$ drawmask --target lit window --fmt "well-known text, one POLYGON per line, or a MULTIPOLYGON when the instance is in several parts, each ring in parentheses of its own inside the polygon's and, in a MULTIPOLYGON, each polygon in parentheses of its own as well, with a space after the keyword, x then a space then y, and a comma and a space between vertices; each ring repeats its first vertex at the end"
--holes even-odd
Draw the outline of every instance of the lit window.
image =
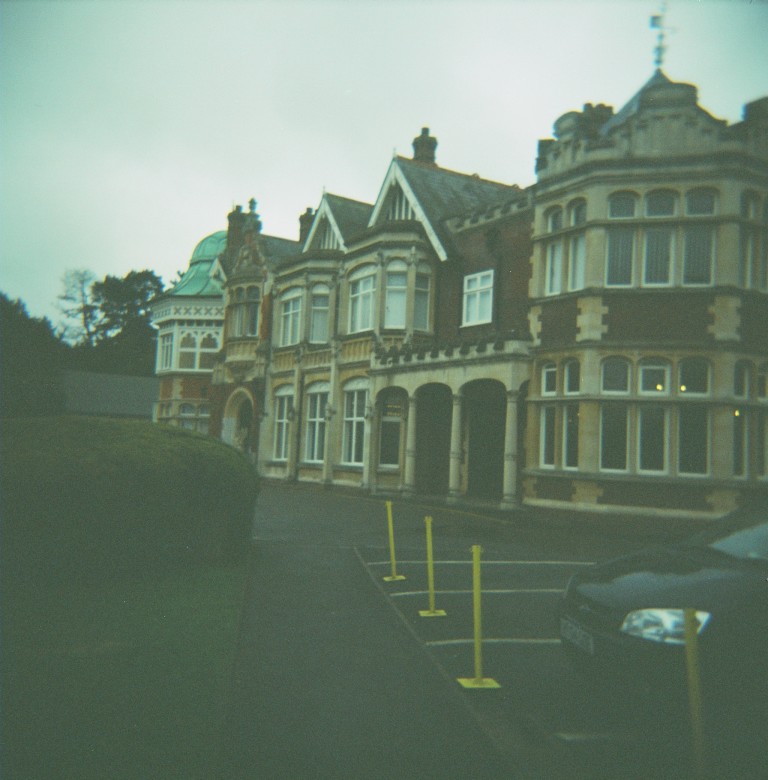
POLYGON ((359 270, 350 278, 349 287, 349 303, 350 307, 349 320, 349 333, 355 333, 371 329, 373 325, 375 282, 375 273, 371 266, 359 270))
POLYGON ((681 394, 692 395, 706 395, 709 391, 709 365, 707 361, 699 358, 692 358, 681 361, 679 367, 679 390, 681 394))
POLYGON ((384 327, 401 329, 405 328, 406 322, 407 267, 403 261, 393 261, 388 265, 386 275, 384 327))
POLYGON ((465 276, 464 281, 464 287, 463 326, 492 322, 492 301, 494 272, 491 270, 465 276))
POLYGON ((657 395, 662 394, 667 394, 669 391, 669 366, 664 363, 652 363, 648 362, 640 365, 639 373, 640 375, 640 393, 657 395))

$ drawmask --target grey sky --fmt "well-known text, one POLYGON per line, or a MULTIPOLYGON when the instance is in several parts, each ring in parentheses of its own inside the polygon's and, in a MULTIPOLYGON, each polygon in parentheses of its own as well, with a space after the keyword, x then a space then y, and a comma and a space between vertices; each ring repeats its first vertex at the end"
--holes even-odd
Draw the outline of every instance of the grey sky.
MULTIPOLYGON (((252 2, 217 0, 0 0, 0 164, 1 291, 25 301, 31 314, 59 320, 56 303, 65 269, 88 268, 100 277, 149 267, 169 282, 185 267, 199 238, 224 227, 231 205, 256 197, 266 233, 296 239, 299 213, 319 202, 323 190, 370 202, 374 202, 393 152, 411 155, 411 139, 426 125, 438 139, 437 163, 449 168, 523 186, 533 183, 537 139, 550 136, 555 118, 590 101, 622 106, 653 73, 654 32, 648 18, 659 10, 656 0, 581 1, 557 0, 335 0, 252 2)), ((670 0, 666 17, 671 31, 663 69, 671 79, 697 84, 702 105, 719 118, 738 121, 744 103, 768 94, 768 2, 670 0)))

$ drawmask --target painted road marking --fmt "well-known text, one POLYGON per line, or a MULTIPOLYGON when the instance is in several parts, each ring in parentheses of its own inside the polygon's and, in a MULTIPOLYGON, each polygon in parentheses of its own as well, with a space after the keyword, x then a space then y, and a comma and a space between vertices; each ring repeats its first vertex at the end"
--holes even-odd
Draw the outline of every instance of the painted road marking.
MULTIPOLYGON (((538 645, 560 645, 560 638, 483 638, 483 644, 515 644, 538 645)), ((474 644, 475 640, 471 638, 467 639, 460 639, 438 640, 425 642, 426 646, 432 647, 458 645, 470 645, 474 644)))
MULTIPOLYGON (((537 594, 541 593, 548 594, 562 594, 565 590, 561 588, 540 588, 536 589, 500 589, 482 590, 483 594, 509 595, 522 594, 537 594)), ((435 590, 436 595, 465 595, 472 594, 473 590, 435 590)), ((396 598, 408 596, 422 596, 429 591, 406 591, 404 592, 396 592, 389 594, 392 598, 396 598)))
MULTIPOLYGON (((530 560, 520 560, 504 561, 494 560, 490 561, 482 560, 482 567, 496 565, 518 565, 522 566, 529 565, 533 566, 540 565, 563 566, 592 566, 595 562, 587 561, 556 561, 548 560, 544 561, 530 560)), ((472 560, 434 560, 435 565, 472 565, 472 560)), ((418 565, 426 565, 426 560, 399 560, 397 564, 418 565)), ((367 566, 390 566, 392 561, 367 562, 367 566)))

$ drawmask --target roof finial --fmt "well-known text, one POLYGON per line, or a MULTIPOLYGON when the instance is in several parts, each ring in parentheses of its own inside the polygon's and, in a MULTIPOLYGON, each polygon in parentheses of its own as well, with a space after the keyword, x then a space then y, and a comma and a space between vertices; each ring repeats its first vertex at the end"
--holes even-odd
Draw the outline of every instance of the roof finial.
POLYGON ((657 37, 657 43, 654 49, 654 63, 659 70, 663 64, 664 54, 666 50, 665 39, 665 34, 668 28, 665 25, 665 16, 667 8, 667 4, 666 0, 662 0, 659 13, 650 17, 650 28, 658 30, 657 37))

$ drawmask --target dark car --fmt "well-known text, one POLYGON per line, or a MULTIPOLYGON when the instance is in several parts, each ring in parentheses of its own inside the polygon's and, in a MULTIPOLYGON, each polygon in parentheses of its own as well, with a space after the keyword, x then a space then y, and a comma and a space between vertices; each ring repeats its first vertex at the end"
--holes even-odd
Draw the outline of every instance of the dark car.
POLYGON ((768 707, 768 500, 762 497, 719 521, 687 541, 654 548, 586 568, 571 579, 559 607, 560 632, 563 648, 577 667, 588 674, 592 684, 622 692, 622 697, 662 707, 672 701, 685 701, 687 693, 685 650, 684 609, 694 609, 701 687, 711 716, 733 711, 746 718, 764 718, 768 707), (720 707, 723 702, 736 703, 736 709, 720 707))

